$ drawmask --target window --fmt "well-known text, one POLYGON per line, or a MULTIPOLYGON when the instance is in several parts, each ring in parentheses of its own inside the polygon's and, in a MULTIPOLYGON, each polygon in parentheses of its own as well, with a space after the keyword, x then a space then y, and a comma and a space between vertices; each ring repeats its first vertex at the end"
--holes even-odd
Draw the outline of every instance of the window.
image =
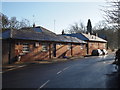
POLYGON ((42 51, 44 52, 48 51, 48 45, 45 43, 43 43, 42 46, 42 51))
POLYGON ((29 44, 28 43, 24 43, 23 46, 23 53, 28 53, 29 51, 29 44))
POLYGON ((18 43, 17 41, 16 45, 20 45, 19 41, 18 43))
POLYGON ((80 49, 84 49, 84 44, 81 44, 80 47, 80 49))
POLYGON ((57 43, 56 45, 61 45, 59 46, 63 45, 61 43, 57 43))
POLYGON ((39 47, 39 42, 36 42, 35 45, 35 47, 39 47))
POLYGON ((68 46, 68 50, 69 50, 73 47, 72 46, 69 42, 68 46))

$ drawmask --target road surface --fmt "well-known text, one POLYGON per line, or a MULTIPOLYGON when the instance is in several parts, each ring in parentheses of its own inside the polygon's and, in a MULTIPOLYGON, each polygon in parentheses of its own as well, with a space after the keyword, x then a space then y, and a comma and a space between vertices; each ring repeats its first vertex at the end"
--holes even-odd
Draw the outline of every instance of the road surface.
POLYGON ((35 64, 12 70, 4 73, 2 75, 3 82, 2 83, 3 88, 35 88, 35 90, 39 90, 42 88, 115 88, 119 87, 118 82, 119 84, 119 80, 118 73, 116 73, 113 63, 114 59, 114 55, 112 54, 104 56, 97 56, 87 57, 80 59, 74 60, 70 60, 66 62, 62 62, 50 64, 42 64, 44 65, 39 64, 35 64))

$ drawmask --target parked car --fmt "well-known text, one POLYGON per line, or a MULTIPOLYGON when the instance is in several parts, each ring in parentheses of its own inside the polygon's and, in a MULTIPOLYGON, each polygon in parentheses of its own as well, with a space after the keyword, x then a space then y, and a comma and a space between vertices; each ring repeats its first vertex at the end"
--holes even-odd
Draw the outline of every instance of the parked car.
POLYGON ((99 56, 103 54, 103 53, 100 49, 96 49, 92 51, 92 55, 95 56, 99 56))
POLYGON ((108 53, 106 49, 101 49, 101 50, 103 53, 103 55, 107 55, 108 53))

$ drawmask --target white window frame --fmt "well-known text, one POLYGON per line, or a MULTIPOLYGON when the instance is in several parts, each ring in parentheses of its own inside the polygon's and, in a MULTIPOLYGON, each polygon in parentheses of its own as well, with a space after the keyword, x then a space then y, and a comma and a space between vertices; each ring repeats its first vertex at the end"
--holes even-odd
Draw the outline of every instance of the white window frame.
POLYGON ((69 43, 68 45, 68 49, 69 51, 72 47, 71 43, 69 43))
POLYGON ((48 51, 48 44, 46 43, 42 43, 42 51, 44 52, 48 51))
POLYGON ((27 43, 23 43, 23 51, 22 49, 23 53, 28 53, 30 48, 29 49, 29 44, 27 43))
POLYGON ((80 49, 84 49, 84 44, 80 44, 80 49))
POLYGON ((40 46, 39 42, 35 42, 35 47, 39 47, 40 46))

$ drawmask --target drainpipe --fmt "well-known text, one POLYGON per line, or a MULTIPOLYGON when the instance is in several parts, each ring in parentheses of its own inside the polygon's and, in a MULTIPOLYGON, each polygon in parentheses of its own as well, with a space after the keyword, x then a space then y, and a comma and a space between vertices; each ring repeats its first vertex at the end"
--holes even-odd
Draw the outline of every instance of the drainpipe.
POLYGON ((49 45, 49 59, 51 59, 51 42, 49 45))
POLYGON ((10 29, 10 38, 8 42, 9 44, 8 49, 9 47, 8 56, 9 54, 8 61, 9 59, 8 64, 11 64, 11 52, 12 40, 12 29, 10 29))
POLYGON ((9 54, 9 58, 8 56, 9 61, 8 64, 11 64, 11 45, 12 47, 11 42, 11 37, 9 40, 9 44, 8 49, 9 47, 9 53, 8 51, 9 54))
POLYGON ((73 47, 71 43, 71 56, 73 56, 73 47))

